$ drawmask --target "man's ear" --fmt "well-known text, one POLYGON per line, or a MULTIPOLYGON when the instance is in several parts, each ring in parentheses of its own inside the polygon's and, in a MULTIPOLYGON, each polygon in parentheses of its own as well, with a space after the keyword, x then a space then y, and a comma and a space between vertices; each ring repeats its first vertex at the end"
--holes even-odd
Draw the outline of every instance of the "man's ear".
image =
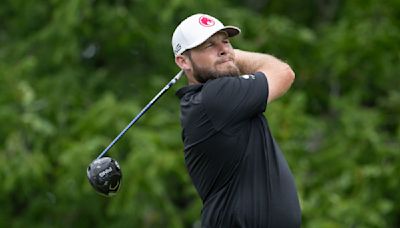
POLYGON ((184 55, 179 55, 175 57, 175 61, 178 66, 185 71, 187 71, 191 69, 192 67, 191 63, 188 57, 184 55))

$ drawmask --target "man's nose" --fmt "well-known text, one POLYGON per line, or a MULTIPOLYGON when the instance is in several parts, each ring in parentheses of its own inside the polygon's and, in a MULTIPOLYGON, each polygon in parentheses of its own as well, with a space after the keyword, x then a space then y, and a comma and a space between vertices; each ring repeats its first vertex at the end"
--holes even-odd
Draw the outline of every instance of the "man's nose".
POLYGON ((223 56, 227 54, 228 50, 228 46, 225 44, 223 43, 219 45, 219 56, 223 56))

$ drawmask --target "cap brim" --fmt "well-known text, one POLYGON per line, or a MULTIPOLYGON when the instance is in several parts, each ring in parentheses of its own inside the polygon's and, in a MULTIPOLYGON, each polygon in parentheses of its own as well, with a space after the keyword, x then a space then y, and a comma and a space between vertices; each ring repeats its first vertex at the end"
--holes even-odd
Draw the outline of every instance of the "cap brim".
POLYGON ((233 37, 239 34, 240 34, 241 30, 237 27, 233 26, 225 26, 224 28, 219 31, 223 31, 227 32, 228 36, 229 37, 233 37))

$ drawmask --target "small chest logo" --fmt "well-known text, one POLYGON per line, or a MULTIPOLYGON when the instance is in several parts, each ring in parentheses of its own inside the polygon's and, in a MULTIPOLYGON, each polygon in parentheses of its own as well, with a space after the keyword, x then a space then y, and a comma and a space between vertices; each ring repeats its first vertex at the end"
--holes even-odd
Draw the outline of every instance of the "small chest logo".
POLYGON ((206 27, 210 27, 214 25, 215 25, 215 21, 214 20, 210 18, 205 16, 201 16, 199 19, 199 23, 203 26, 206 27))
POLYGON ((239 77, 242 77, 240 78, 247 79, 253 79, 254 81, 255 77, 254 75, 243 75, 239 77))

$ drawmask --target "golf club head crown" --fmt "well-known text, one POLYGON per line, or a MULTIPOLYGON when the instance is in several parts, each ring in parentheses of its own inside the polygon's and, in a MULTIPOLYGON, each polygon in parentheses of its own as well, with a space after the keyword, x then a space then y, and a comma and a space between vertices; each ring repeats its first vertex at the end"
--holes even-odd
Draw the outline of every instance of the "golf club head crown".
POLYGON ((121 183, 122 173, 119 165, 117 161, 109 157, 101 157, 103 158, 96 159, 88 166, 87 171, 87 176, 90 183, 95 190, 100 194, 104 196, 112 196, 116 194, 119 189, 121 183))

